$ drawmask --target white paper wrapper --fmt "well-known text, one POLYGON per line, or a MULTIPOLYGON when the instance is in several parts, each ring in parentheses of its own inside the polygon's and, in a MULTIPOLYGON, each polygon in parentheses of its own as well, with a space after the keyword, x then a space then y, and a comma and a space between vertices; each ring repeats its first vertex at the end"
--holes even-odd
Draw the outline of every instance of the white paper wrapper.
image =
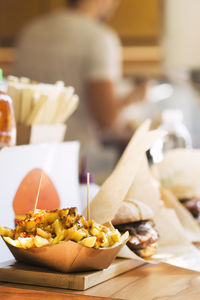
POLYGON ((134 182, 128 192, 127 197, 130 198, 135 198, 150 206, 154 212, 154 220, 157 228, 160 235, 160 239, 158 243, 158 247, 157 254, 152 257, 151 261, 158 262, 163 262, 188 269, 198 271, 200 271, 200 251, 195 248, 190 242, 185 232, 184 228, 180 222, 174 210, 169 208, 165 207, 163 202, 160 199, 159 187, 156 183, 151 176, 146 159, 144 159, 137 174, 134 182))
MULTIPOLYGON (((154 180, 151 175, 146 158, 143 157, 143 160, 140 166, 140 168, 136 176, 135 180, 131 186, 127 194, 126 198, 134 198, 144 203, 150 207, 154 212, 154 220, 155 222, 161 237, 159 243, 161 245, 168 245, 169 243, 176 244, 177 242, 177 233, 180 235, 182 233, 181 237, 181 241, 187 240, 183 231, 183 229, 173 209, 169 209, 165 207, 163 201, 161 200, 161 196, 159 190, 159 185, 154 180), (172 221, 173 219, 173 224, 175 228, 172 230, 168 230, 170 225, 172 221)), ((180 242, 179 238, 178 242, 180 242)))
POLYGON ((198 223, 188 210, 178 201, 178 198, 185 198, 196 197, 200 196, 200 150, 175 149, 166 153, 162 162, 153 166, 152 169, 152 174, 160 181, 163 200, 166 206, 175 210, 178 217, 185 230, 185 233, 190 241, 195 242, 200 241, 200 227, 198 223))
POLYGON ((195 149, 191 150, 187 149, 177 149, 166 152, 163 160, 158 164, 154 165, 152 169, 154 174, 158 177, 163 187, 170 189, 176 196, 180 198, 183 197, 187 197, 200 196, 200 150, 195 149))
MULTIPOLYGON (((136 199, 151 207, 154 213, 154 220, 160 235, 159 243, 157 254, 147 261, 152 263, 163 262, 192 270, 200 271, 200 252, 191 243, 184 231, 184 229, 173 209, 165 207, 160 195, 159 186, 151 175, 145 156, 145 152, 161 134, 158 132, 147 132, 147 127, 143 130, 139 129, 135 138, 133 137, 114 171, 102 186, 100 191, 92 202, 91 209, 93 218, 102 223, 106 220, 112 220, 124 199, 136 199)), ((142 260, 125 246, 120 252, 120 256, 130 258, 142 260)))
POLYGON ((145 122, 138 130, 129 143, 127 147, 113 172, 112 173, 105 182, 96 196, 91 203, 91 217, 97 222, 102 224, 113 219, 128 191, 130 187, 133 182, 142 159, 144 154, 153 144, 158 138, 162 137, 166 133, 158 131, 152 131, 148 132, 149 122, 145 122))
POLYGON ((166 207, 174 209, 184 229, 184 232, 188 239, 192 242, 199 242, 200 240, 200 227, 198 223, 192 215, 180 202, 173 194, 171 191, 166 189, 160 188, 162 199, 164 202, 166 207))

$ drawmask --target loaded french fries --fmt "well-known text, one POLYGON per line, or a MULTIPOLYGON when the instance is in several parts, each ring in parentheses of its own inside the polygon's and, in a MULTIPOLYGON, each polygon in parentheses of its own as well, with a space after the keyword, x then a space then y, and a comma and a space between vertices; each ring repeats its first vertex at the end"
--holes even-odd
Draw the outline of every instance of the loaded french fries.
POLYGON ((121 244, 121 236, 118 230, 113 228, 98 224, 92 220, 87 220, 77 212, 77 208, 73 207, 59 210, 41 210, 37 209, 35 212, 31 211, 27 213, 24 220, 19 221, 15 229, 10 229, 0 226, 0 234, 6 242, 16 247, 26 248, 41 247, 58 244, 58 243, 70 240, 78 243, 84 246, 97 249, 102 248, 108 248, 121 244))

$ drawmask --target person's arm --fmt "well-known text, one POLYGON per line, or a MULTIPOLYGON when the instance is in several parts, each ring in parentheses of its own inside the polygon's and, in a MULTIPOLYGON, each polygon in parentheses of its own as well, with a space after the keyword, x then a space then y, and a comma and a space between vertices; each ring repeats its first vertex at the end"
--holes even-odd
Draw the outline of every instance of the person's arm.
POLYGON ((91 82, 87 84, 87 96, 89 109, 93 118, 97 123, 101 129, 107 129, 111 128, 119 114, 122 109, 128 105, 134 102, 143 100, 145 96, 146 92, 146 84, 145 82, 135 87, 131 93, 127 97, 123 99, 117 99, 115 95, 115 90, 113 82, 108 80, 101 80, 97 81, 91 82))

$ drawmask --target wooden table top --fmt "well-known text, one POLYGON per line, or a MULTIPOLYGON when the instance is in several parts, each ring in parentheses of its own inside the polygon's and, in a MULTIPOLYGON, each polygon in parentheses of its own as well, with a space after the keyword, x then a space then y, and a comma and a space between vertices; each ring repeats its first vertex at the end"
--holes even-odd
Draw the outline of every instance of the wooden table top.
POLYGON ((84 299, 88 300, 92 298, 97 299, 128 299, 135 300, 133 299, 152 300, 168 300, 166 299, 175 300, 184 299, 188 300, 195 299, 200 299, 200 273, 179 268, 163 264, 159 264, 157 265, 145 265, 116 277, 94 287, 82 292, 63 289, 47 288, 25 285, 4 283, 0 282, 0 299, 5 300, 10 299, 19 300, 31 299, 29 300, 42 299, 48 300, 49 299, 75 299, 79 300, 84 299))

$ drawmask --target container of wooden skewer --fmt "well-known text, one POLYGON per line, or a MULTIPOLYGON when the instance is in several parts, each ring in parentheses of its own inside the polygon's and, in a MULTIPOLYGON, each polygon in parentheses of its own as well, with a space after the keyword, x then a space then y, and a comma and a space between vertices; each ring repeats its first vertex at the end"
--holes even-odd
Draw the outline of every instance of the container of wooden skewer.
POLYGON ((27 78, 19 78, 12 76, 8 76, 8 95, 12 98, 17 126, 17 145, 47 143, 58 143, 63 141, 67 127, 67 121, 77 108, 79 101, 78 96, 74 94, 74 87, 66 87, 62 81, 57 82, 54 84, 48 84, 33 82, 27 78))

